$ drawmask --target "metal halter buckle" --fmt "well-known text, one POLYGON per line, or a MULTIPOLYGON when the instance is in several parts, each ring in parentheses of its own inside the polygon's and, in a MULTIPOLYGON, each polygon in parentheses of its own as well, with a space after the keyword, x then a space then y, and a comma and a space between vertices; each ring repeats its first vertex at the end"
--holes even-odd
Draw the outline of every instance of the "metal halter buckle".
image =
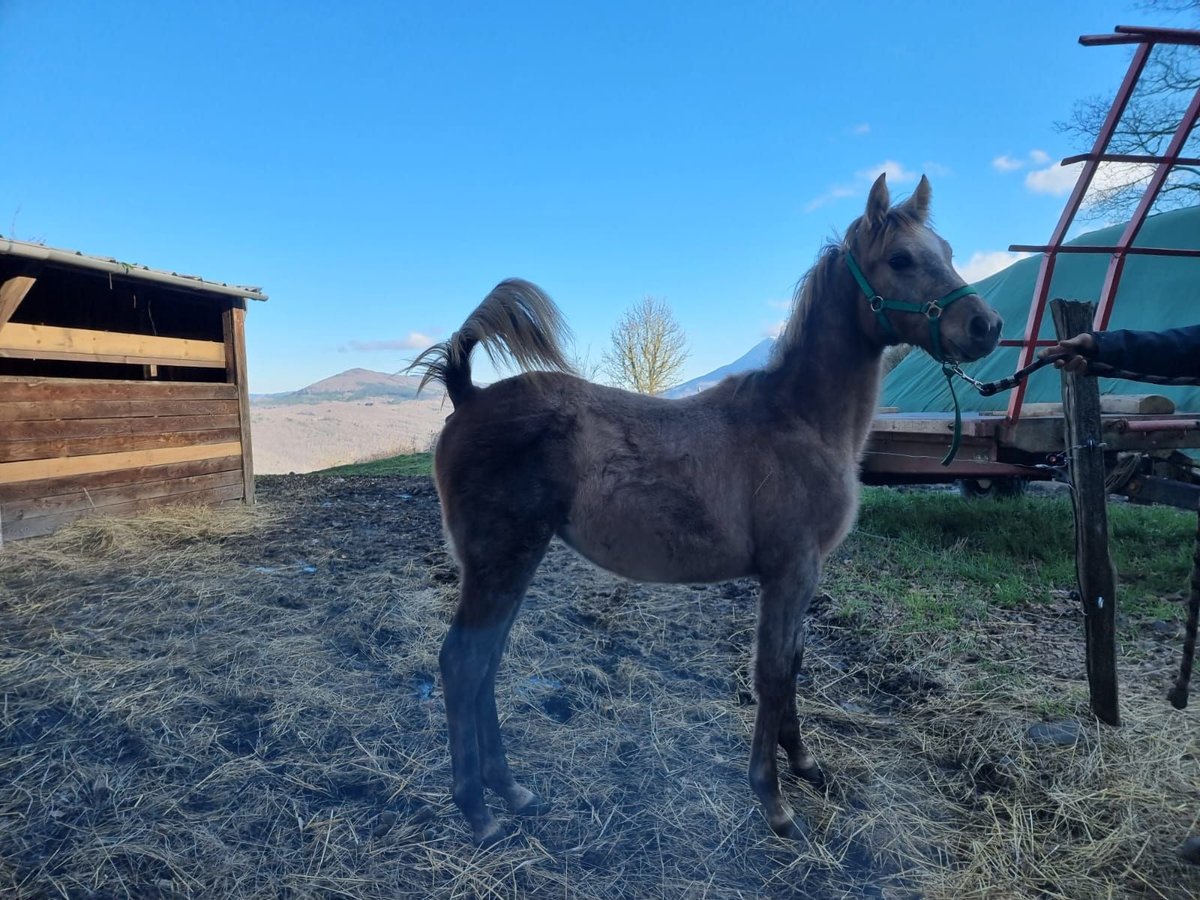
POLYGON ((944 308, 940 306, 935 302, 930 302, 926 307, 924 311, 928 319, 933 320, 939 319, 944 311, 944 308))
POLYGON ((885 301, 883 297, 877 294, 869 298, 869 308, 874 312, 880 312, 883 308, 885 301))

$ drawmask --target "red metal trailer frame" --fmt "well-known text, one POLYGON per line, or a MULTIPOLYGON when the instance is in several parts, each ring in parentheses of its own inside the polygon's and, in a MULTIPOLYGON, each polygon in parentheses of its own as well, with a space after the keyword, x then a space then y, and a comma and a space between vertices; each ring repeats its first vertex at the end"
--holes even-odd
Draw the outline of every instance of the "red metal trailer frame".
MULTIPOLYGON (((1157 248, 1133 245, 1149 211, 1176 165, 1200 166, 1200 158, 1185 158, 1180 155, 1200 116, 1200 88, 1192 98, 1163 154, 1109 154, 1109 146, 1156 44, 1200 46, 1200 31, 1118 25, 1113 34, 1083 36, 1078 39, 1083 46, 1136 45, 1130 65, 1090 152, 1062 160, 1062 165, 1084 164, 1047 245, 1011 245, 1010 250, 1043 253, 1023 337, 1000 341, 1001 345, 1021 347, 1017 369, 1031 364, 1038 349, 1054 342, 1037 339, 1048 303, 1057 256, 1061 253, 1106 253, 1111 257, 1094 318, 1095 329, 1107 328, 1126 259, 1132 255, 1200 257, 1200 249, 1157 248), (1066 246, 1063 242, 1103 162, 1148 163, 1155 167, 1132 217, 1114 246, 1066 246)), ((1012 391, 1006 413, 967 413, 962 419, 962 445, 958 456, 948 467, 940 464, 954 427, 951 413, 880 414, 875 419, 863 462, 862 477, 866 483, 886 484, 964 480, 1049 478, 1051 473, 1040 464, 1064 447, 1064 420, 1060 414, 1021 417, 1025 394, 1025 382, 1012 391)), ((1114 459, 1119 451, 1151 452, 1200 447, 1200 420, 1194 413, 1174 415, 1121 413, 1102 416, 1106 444, 1114 459)), ((1163 479, 1152 476, 1140 480, 1144 486, 1163 479)), ((1194 507, 1195 496, 1184 501, 1194 507)))
MULTIPOLYGON (((1085 46, 1138 44, 1125 76, 1090 152, 1064 159, 1061 166, 1083 162, 1083 167, 1047 245, 1011 245, 1011 251, 1039 252, 1043 254, 1023 339, 1001 341, 1001 345, 1021 347, 1017 369, 1023 368, 1033 362, 1037 348, 1053 342, 1037 340, 1048 302, 1052 278, 1059 253, 1110 253, 1111 257, 1097 306, 1094 328, 1100 330, 1107 328, 1126 259, 1131 255, 1148 255, 1200 257, 1200 249, 1173 249, 1133 246, 1148 213, 1174 167, 1181 165, 1200 165, 1200 158, 1183 158, 1180 154, 1200 115, 1200 87, 1195 93, 1163 155, 1109 154, 1108 149, 1118 124, 1132 97, 1152 51, 1159 44, 1200 46, 1200 31, 1130 26, 1117 26, 1113 34, 1080 36, 1079 43, 1085 46), (1115 246, 1064 246, 1064 241, 1102 162, 1144 163, 1156 166, 1137 207, 1115 246)), ((1023 382, 1011 393, 1005 421, 1011 425, 1019 420, 1027 384, 1023 382)))

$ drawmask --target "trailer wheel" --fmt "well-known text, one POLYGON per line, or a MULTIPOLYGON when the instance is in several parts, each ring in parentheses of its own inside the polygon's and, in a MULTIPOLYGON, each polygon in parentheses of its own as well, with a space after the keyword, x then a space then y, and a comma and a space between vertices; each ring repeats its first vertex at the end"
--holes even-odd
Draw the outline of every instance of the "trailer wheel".
POLYGON ((1009 498, 1023 496, 1026 492, 1028 484, 1027 479, 1012 477, 997 477, 995 478, 969 479, 962 479, 958 481, 959 490, 962 497, 969 499, 989 498, 994 499, 1009 498))

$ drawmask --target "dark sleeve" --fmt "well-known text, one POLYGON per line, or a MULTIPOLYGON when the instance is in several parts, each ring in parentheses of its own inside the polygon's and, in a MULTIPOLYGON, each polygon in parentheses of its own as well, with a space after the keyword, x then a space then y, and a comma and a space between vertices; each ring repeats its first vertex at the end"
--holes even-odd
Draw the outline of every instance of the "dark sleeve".
POLYGON ((1116 330, 1092 332, 1097 348, 1093 357, 1096 361, 1131 372, 1169 377, 1200 376, 1200 325, 1159 331, 1116 330))

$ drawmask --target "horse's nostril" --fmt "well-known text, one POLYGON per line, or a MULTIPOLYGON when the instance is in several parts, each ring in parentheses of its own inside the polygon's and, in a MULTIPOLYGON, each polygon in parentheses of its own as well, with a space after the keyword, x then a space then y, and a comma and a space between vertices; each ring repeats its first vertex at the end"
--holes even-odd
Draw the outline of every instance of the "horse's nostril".
POLYGON ((993 324, 989 317, 982 315, 975 315, 971 317, 968 326, 968 331, 970 336, 973 340, 980 341, 986 340, 989 337, 993 327, 993 324))

